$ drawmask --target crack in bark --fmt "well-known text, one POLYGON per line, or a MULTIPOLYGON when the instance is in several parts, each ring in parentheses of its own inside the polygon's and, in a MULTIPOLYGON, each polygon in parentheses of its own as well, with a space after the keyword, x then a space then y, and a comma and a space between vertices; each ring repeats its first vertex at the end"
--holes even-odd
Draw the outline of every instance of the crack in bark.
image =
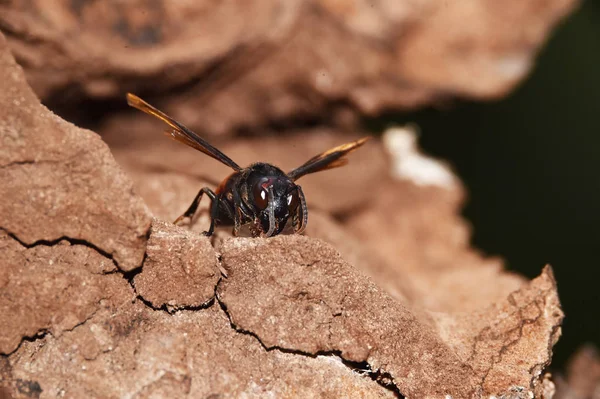
MULTIPOLYGON (((28 244, 23 241, 13 233, 4 228, 0 227, 0 231, 5 232, 10 238, 14 240, 22 246, 28 249, 34 248, 38 246, 45 246, 52 247, 57 245, 62 241, 66 241, 72 245, 80 245, 89 248, 98 253, 102 256, 110 260, 114 265, 116 270, 105 273, 90 273, 93 274, 107 275, 117 273, 124 273, 119 268, 117 263, 109 253, 84 240, 63 236, 55 240, 38 240, 31 244, 28 244)), ((48 328, 41 328, 33 336, 22 336, 20 342, 14 350, 5 355, 9 356, 19 350, 24 341, 33 342, 44 338, 48 335, 52 335, 48 328)), ((64 330, 65 331, 72 331, 76 328, 84 324, 92 318, 99 310, 97 307, 93 312, 82 321, 79 322, 72 327, 64 330)), ((101 298, 97 301, 99 302, 107 298, 101 298)))
MULTIPOLYGON (((517 326, 503 333, 503 335, 509 337, 513 332, 518 331, 517 337, 502 344, 496 355, 492 356, 489 366, 481 378, 479 387, 483 388, 488 377, 495 365, 502 361, 503 354, 509 349, 518 343, 522 339, 525 326, 535 324, 543 315, 543 311, 537 298, 532 301, 521 306, 517 306, 517 302, 514 298, 515 293, 511 293, 508 297, 509 303, 516 308, 516 312, 519 322, 517 326), (524 318, 523 314, 523 310, 533 304, 538 310, 537 316, 531 318, 524 318)), ((471 355, 468 362, 472 361, 477 354, 477 343, 484 341, 483 335, 493 327, 489 326, 482 329, 474 341, 471 355)), ((542 367, 542 369, 550 363, 550 360, 535 365, 528 370, 530 374, 534 371, 536 367, 542 367)), ((550 290, 542 290, 541 294, 544 304, 546 296, 550 290)), ((530 383, 530 389, 534 389, 533 388, 536 377, 532 376, 530 383)), ((560 324, 552 328, 551 338, 554 333, 556 328, 561 326, 560 324)), ((551 349, 552 344, 550 339, 549 345, 551 349)))
POLYGON ((160 306, 156 306, 135 291, 135 287, 132 285, 133 290, 136 294, 136 300, 138 300, 147 307, 155 311, 160 311, 168 313, 170 315, 172 315, 182 311, 197 311, 204 310, 210 308, 214 304, 215 300, 214 296, 204 303, 199 305, 170 306, 166 304, 160 306))
POLYGON ((55 160, 51 159, 33 160, 26 160, 14 161, 4 164, 0 165, 0 169, 7 169, 12 167, 16 167, 26 165, 31 165, 54 164, 63 164, 68 165, 68 162, 71 162, 75 158, 79 157, 79 154, 65 159, 57 159, 55 160))
MULTIPOLYGON (((92 313, 83 320, 79 322, 72 327, 64 330, 66 332, 71 332, 75 330, 77 328, 83 325, 90 320, 97 314, 100 309, 98 306, 92 313)), ((106 299, 107 298, 100 298, 97 304, 99 305, 100 302, 106 299)))
MULTIPOLYGON (((120 270, 119 266, 112 254, 83 239, 80 239, 66 236, 62 236, 56 239, 51 240, 41 239, 29 244, 22 240, 14 233, 0 226, 0 231, 4 231, 8 236, 18 242, 22 246, 29 249, 39 246, 45 246, 52 247, 58 244, 62 241, 66 241, 72 245, 82 245, 95 251, 112 262, 118 270, 120 270)), ((139 269, 141 265, 133 269, 135 270, 139 269)))
POLYGON ((24 160, 20 161, 15 161, 0 165, 0 169, 4 169, 9 168, 14 166, 27 165, 35 164, 39 162, 40 161, 32 160, 24 160))
POLYGON ((12 355, 14 353, 18 351, 25 341, 26 342, 32 342, 32 343, 43 339, 48 335, 52 336, 50 330, 46 328, 42 328, 37 331, 34 335, 22 336, 20 341, 16 348, 12 351, 4 354, 0 354, 0 356, 4 357, 8 357, 12 355))
MULTIPOLYGON (((210 308, 215 302, 215 295, 201 305, 182 305, 170 306, 166 304, 159 306, 154 305, 153 303, 145 298, 140 294, 137 291, 134 280, 135 276, 142 272, 145 263, 147 259, 147 251, 145 251, 141 266, 128 272, 123 271, 119 269, 114 272, 120 273, 127 282, 130 285, 136 296, 136 300, 138 300, 147 307, 155 311, 163 311, 171 315, 181 311, 197 311, 210 308)), ((216 292, 218 282, 213 289, 216 292)))
POLYGON ((92 152, 92 150, 80 150, 75 153, 63 158, 59 159, 29 159, 13 161, 0 165, 0 169, 4 169, 9 168, 15 166, 27 165, 46 164, 62 164, 67 166, 76 159, 86 156, 92 152))
POLYGON ((281 347, 276 345, 272 346, 267 346, 255 332, 241 328, 234 323, 225 303, 219 298, 218 291, 219 284, 224 279, 220 278, 215 287, 215 293, 214 298, 228 319, 232 329, 238 333, 253 337, 261 346, 266 352, 277 351, 283 353, 304 356, 304 357, 317 358, 318 356, 333 357, 338 357, 344 365, 352 371, 361 375, 365 375, 384 388, 391 391, 399 399, 404 399, 405 397, 400 391, 399 387, 395 384, 392 375, 387 372, 383 372, 379 369, 373 370, 370 365, 366 360, 362 362, 351 361, 344 358, 341 350, 318 351, 313 353, 297 349, 281 347))

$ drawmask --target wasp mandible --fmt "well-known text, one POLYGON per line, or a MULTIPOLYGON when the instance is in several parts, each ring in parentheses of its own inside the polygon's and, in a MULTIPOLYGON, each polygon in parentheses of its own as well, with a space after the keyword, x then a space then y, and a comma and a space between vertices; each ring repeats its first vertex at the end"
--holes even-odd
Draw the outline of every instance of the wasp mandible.
POLYGON ((202 234, 208 236, 212 235, 217 225, 233 225, 233 235, 237 236, 242 225, 249 224, 252 236, 270 237, 281 233, 291 215, 294 232, 300 234, 305 230, 308 220, 308 211, 305 197, 301 188, 295 181, 304 175, 338 167, 345 165, 348 161, 344 156, 363 145, 370 137, 365 137, 358 140, 338 146, 313 157, 297 168, 287 173, 277 167, 267 163, 258 162, 243 168, 219 150, 180 123, 133 94, 127 93, 128 104, 165 122, 170 128, 166 133, 173 139, 208 155, 235 170, 214 191, 205 186, 200 190, 187 210, 175 220, 175 224, 186 218, 192 218, 196 211, 204 194, 211 198, 210 215, 210 228, 202 234))

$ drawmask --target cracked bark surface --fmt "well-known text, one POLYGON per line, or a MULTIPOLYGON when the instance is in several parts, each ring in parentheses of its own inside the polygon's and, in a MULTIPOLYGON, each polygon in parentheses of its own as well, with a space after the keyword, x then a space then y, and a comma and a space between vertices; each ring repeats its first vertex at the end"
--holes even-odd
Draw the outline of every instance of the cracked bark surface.
POLYGON ((125 280, 114 272, 118 269, 113 262, 89 247, 81 245, 72 245, 64 240, 52 246, 40 245, 29 248, 25 247, 6 233, 0 231, 0 251, 3 255, 0 271, 0 323, 3 327, 0 337, 0 353, 6 354, 15 351, 24 337, 31 338, 48 333, 55 337, 60 337, 65 331, 69 331, 88 320, 101 308, 115 308, 133 298, 133 292, 125 280), (82 296, 82 288, 85 292, 82 296))
MULTIPOLYGON (((460 185, 422 185, 410 178, 393 178, 390 171, 395 154, 387 154, 383 144, 374 140, 346 168, 308 177, 301 182, 309 202, 311 214, 307 236, 281 236, 269 239, 233 238, 225 228, 212 241, 198 235, 209 224, 202 210, 190 230, 167 223, 183 212, 200 187, 226 176, 224 168, 198 154, 172 146, 158 134, 147 135, 157 128, 141 115, 137 128, 123 134, 125 128, 111 121, 102 129, 113 153, 97 135, 64 122, 42 106, 26 83, 24 76, 0 38, 0 78, 7 85, 0 95, 0 254, 0 394, 15 397, 299 397, 445 397, 462 398, 551 396, 550 382, 543 373, 560 332, 562 313, 551 268, 547 267, 532 281, 503 270, 501 260, 484 258, 469 246, 469 229, 458 214, 464 194, 460 185)), ((223 145, 223 150, 242 165, 262 158, 291 169, 330 145, 349 140, 347 135, 316 129, 297 132, 283 143, 273 138, 248 138, 223 145)))
POLYGON ((22 72, 9 52, 4 37, 0 35, 0 79, 3 83, 3 88, 0 92, 0 107, 2 111, 0 122, 0 185, 0 228, 12 234, 27 245, 34 245, 39 242, 52 242, 64 238, 84 241, 110 255, 124 271, 140 267, 145 250, 146 237, 150 222, 150 215, 143 201, 132 192, 132 183, 114 160, 107 145, 93 132, 81 129, 61 119, 42 106, 23 77, 22 72))
POLYGON ((138 302, 123 306, 109 317, 99 313, 82 325, 56 339, 46 338, 33 342, 25 342, 19 352, 10 358, 5 371, 11 374, 12 381, 37 381, 48 397, 60 396, 62 392, 70 397, 212 397, 238 397, 244 394, 248 397, 264 397, 271 394, 280 397, 321 397, 358 396, 379 398, 394 397, 391 393, 370 379, 353 372, 334 357, 307 357, 275 351, 266 351, 254 337, 238 333, 232 328, 226 316, 217 305, 202 311, 181 311, 171 315, 162 311, 154 311, 138 302), (55 359, 68 357, 69 362, 60 362, 55 359), (55 366, 52 370, 45 370, 50 363, 55 366))
POLYGON ((217 257, 209 238, 191 232, 160 220, 155 219, 152 227, 143 268, 133 279, 133 284, 138 294, 156 308, 164 308, 172 311, 180 308, 201 307, 209 303, 214 297, 214 288, 220 277, 220 272, 217 266, 217 257))
POLYGON ((35 90, 41 97, 74 104, 82 98, 120 98, 124 91, 145 91, 158 94, 153 102, 197 130, 221 134, 230 133, 237 127, 255 127, 302 118, 324 119, 341 124, 356 124, 355 112, 373 114, 389 109, 405 109, 444 101, 450 97, 495 98, 506 94, 529 72, 536 54, 551 28, 579 2, 575 0, 506 0, 501 3, 479 0, 454 2, 422 1, 257 0, 248 2, 176 2, 164 0, 106 1, 41 1, 14 0, 0 4, 0 26, 35 90))
POLYGON ((468 315, 445 315, 431 324, 430 320, 412 311, 410 305, 398 302, 345 262, 333 248, 320 241, 304 237, 288 236, 265 241, 232 239, 224 242, 220 248, 223 265, 229 276, 219 284, 218 297, 227 309, 235 326, 256 335, 267 348, 275 347, 315 354, 322 352, 340 352, 342 358, 357 362, 367 361, 371 367, 388 373, 402 393, 410 397, 438 397, 449 394, 455 397, 468 397, 498 393, 501 386, 523 386, 537 393, 538 377, 551 358, 548 348, 556 342, 558 330, 562 318, 552 274, 548 268, 536 279, 512 293, 503 301, 468 315))

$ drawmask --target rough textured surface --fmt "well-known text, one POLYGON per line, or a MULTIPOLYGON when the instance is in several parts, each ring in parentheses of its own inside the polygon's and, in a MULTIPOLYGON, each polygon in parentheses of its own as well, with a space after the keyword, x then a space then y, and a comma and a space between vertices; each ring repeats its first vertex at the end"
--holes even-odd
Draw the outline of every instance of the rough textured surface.
POLYGON ((0 4, 0 28, 8 35, 12 49, 25 68, 35 91, 44 98, 73 103, 83 95, 92 98, 120 97, 127 90, 161 93, 156 99, 159 104, 194 127, 217 133, 231 132, 231 127, 265 125, 274 121, 281 123, 294 119, 321 117, 341 123, 353 123, 352 110, 373 114, 389 108, 407 108, 439 101, 455 95, 485 98, 503 96, 529 72, 537 51, 551 27, 577 4, 576 0, 513 0, 500 3, 484 0, 445 2, 431 0, 421 1, 256 0, 248 2, 170 1, 165 0, 107 1, 39 1, 13 0, 0 4))
POLYGON ((184 397, 197 398, 220 397, 301 397, 305 398, 340 397, 389 398, 394 394, 367 377, 354 372, 334 356, 312 358, 278 351, 266 351, 253 336, 238 333, 232 328, 226 316, 217 305, 202 311, 182 311, 172 315, 159 311, 154 311, 138 303, 122 307, 115 311, 99 313, 85 323, 56 339, 47 338, 32 342, 25 342, 4 367, 3 377, 13 382, 14 392, 22 392, 17 381, 26 381, 41 388, 43 397, 184 397))
POLYGON ((539 373, 549 363, 551 356, 547 349, 557 340, 562 316, 551 271, 547 268, 540 277, 508 295, 505 300, 467 315, 447 316, 432 326, 428 319, 422 321, 409 307, 393 299, 346 263, 333 248, 317 240, 296 236, 284 236, 269 240, 233 239, 225 241, 221 247, 223 266, 229 277, 219 285, 218 296, 227 309, 235 326, 258 336, 264 345, 315 354, 323 352, 339 352, 343 358, 357 362, 367 361, 373 369, 387 373, 403 394, 411 397, 442 396, 447 394, 457 397, 496 394, 513 385, 526 387, 536 392, 539 373))
POLYGON ((197 307, 205 305, 213 299, 215 286, 220 277, 220 273, 217 267, 217 256, 208 238, 186 230, 168 223, 155 219, 152 227, 142 271, 134 277, 134 287, 140 296, 157 308, 163 307, 170 310, 189 307, 197 307))
POLYGON ((52 246, 42 245, 27 248, 4 232, 0 232, 0 253, 2 253, 2 266, 0 270, 0 323, 2 330, 0 337, 0 354, 10 353, 16 349, 24 337, 33 338, 40 334, 50 333, 55 338, 83 323, 103 308, 115 308, 132 299, 133 292, 125 280, 115 273, 116 268, 113 262, 92 249, 81 245, 70 245, 66 240, 52 246))
POLYGON ((13 234, 22 242, 30 245, 40 241, 55 241, 65 237, 75 240, 82 240, 111 255, 123 270, 130 270, 140 265, 145 251, 146 234, 150 224, 150 217, 142 200, 133 193, 131 182, 111 156, 109 149, 95 133, 80 129, 64 121, 42 106, 26 83, 21 70, 8 51, 4 38, 0 35, 0 79, 3 83, 0 92, 0 177, 0 228, 13 234))
MULTIPOLYGON (((172 145, 158 133, 162 128, 146 116, 130 117, 134 130, 110 121, 102 129, 127 177, 98 136, 64 122, 41 106, 1 41, 0 78, 6 83, 0 96, 0 252, 0 325, 0 395, 15 397, 375 397, 532 397, 551 397, 552 386, 544 372, 560 330, 562 315, 550 267, 532 282, 503 270, 501 260, 485 258, 469 247, 469 229, 458 214, 464 194, 455 176, 441 183, 420 173, 439 163, 418 153, 409 133, 387 135, 383 144, 376 139, 352 156, 350 166, 301 179, 311 210, 307 235, 266 239, 232 238, 225 228, 211 241, 196 234, 208 226, 204 210, 188 230, 167 223, 182 213, 202 185, 216 186, 229 171, 196 152, 172 145)), ((277 50, 210 109, 212 120, 224 129, 240 121, 240 109, 254 118, 316 112, 323 99, 352 97, 356 107, 367 110, 398 102, 398 88, 376 82, 398 83, 390 58, 409 48, 372 45, 389 39, 408 40, 426 14, 444 20, 435 10, 437 3, 407 6, 403 14, 390 3, 354 3, 354 10, 332 1, 313 3, 275 3, 267 1, 245 4, 223 3, 222 14, 244 13, 242 34, 223 37, 221 48, 197 63, 194 40, 212 42, 186 25, 174 30, 172 10, 183 10, 184 2, 117 3, 103 2, 13 2, 0 5, 2 28, 11 32, 10 42, 39 91, 47 94, 74 84, 93 97, 112 96, 130 82, 132 88, 162 76, 167 58, 176 66, 188 61, 178 78, 161 80, 155 91, 183 82, 231 52, 232 43, 271 40, 277 50), (315 98, 310 72, 316 64, 335 70, 341 88, 326 85, 315 98), (271 35, 272 21, 284 14, 290 18, 279 26, 287 35, 285 46, 277 47, 281 37, 271 35), (160 6, 163 25, 159 31, 149 28, 156 14, 127 12, 160 6), (168 56, 144 47, 148 40, 160 46, 169 41, 168 56), (391 22, 379 30, 370 29, 369 15, 391 22), (264 82, 269 72, 274 80, 240 96, 252 82, 264 82), (178 32, 191 40, 184 54, 176 39, 178 32), (319 31, 331 39, 307 46, 319 31), (106 50, 125 45, 106 62, 106 50), (291 59, 306 60, 306 66, 285 63, 291 59), (252 97, 257 108, 240 107, 252 97), (250 18, 258 5, 262 19, 250 18), (97 43, 96 32, 107 40, 104 45, 97 43), (301 83, 286 84, 292 75, 301 83), (347 40, 349 32, 357 32, 354 40, 347 40), (272 97, 259 97, 268 89, 272 97)), ((324 129, 306 129, 284 139, 254 137, 221 146, 240 165, 263 159, 290 169, 325 149, 353 138, 324 129)), ((553 0, 539 17, 538 34, 570 3, 553 0)), ((454 14, 471 3, 475 17, 488 13, 476 0, 446 7, 454 14)), ((202 15, 193 12, 200 3, 187 4, 188 18, 208 18, 218 7, 207 7, 202 15)), ((537 1, 529 1, 509 12, 508 19, 516 19, 537 1)), ((507 39, 484 17, 499 44, 507 39)), ((165 100, 174 107, 186 98, 184 94, 165 100)), ((199 103, 177 108, 186 116, 199 103)), ((429 87, 423 101, 439 89, 429 87)), ((415 96, 400 99, 410 105, 415 96)), ((424 93, 422 86, 408 92, 424 93)))
POLYGON ((226 241, 220 249, 223 255, 223 265, 230 277, 219 286, 218 297, 226 306, 234 324, 239 328, 256 334, 267 347, 278 347, 312 353, 339 351, 343 358, 357 362, 368 361, 374 368, 389 373, 405 395, 419 397, 425 394, 437 396, 446 394, 457 395, 475 384, 470 370, 440 340, 429 326, 421 325, 406 306, 393 300, 363 276, 355 272, 331 247, 305 237, 291 236, 275 238, 266 242, 249 239, 226 241), (251 314, 247 310, 247 305, 255 309, 251 314), (412 348, 403 352, 401 348, 412 348))

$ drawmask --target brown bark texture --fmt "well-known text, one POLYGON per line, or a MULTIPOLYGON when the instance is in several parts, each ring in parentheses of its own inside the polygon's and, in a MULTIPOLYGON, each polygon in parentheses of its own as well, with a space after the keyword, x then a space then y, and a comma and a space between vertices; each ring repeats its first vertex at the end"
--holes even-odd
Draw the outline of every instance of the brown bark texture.
POLYGON ((75 107, 97 100, 120 99, 125 91, 142 91, 179 120, 204 133, 222 134, 218 147, 242 166, 261 159, 289 170, 326 149, 358 137, 361 132, 319 127, 289 129, 285 135, 231 137, 237 127, 261 129, 274 122, 321 117, 353 127, 355 114, 373 114, 389 108, 402 109, 435 103, 451 95, 485 99, 504 95, 524 77, 550 28, 575 5, 571 0, 536 0, 501 2, 474 0, 457 2, 413 1, 258 0, 249 2, 12 0, 0 2, 0 277, 0 398, 98 397, 171 398, 285 397, 430 398, 551 398, 556 390, 546 370, 560 334, 563 315, 551 266, 545 266, 533 281, 505 270, 500 259, 483 256, 469 245, 470 227, 458 214, 465 195, 460 181, 444 163, 421 154, 411 127, 392 128, 351 155, 348 166, 301 179, 311 213, 306 235, 282 235, 271 238, 234 237, 224 228, 210 238, 198 234, 208 227, 207 204, 203 203, 194 222, 183 226, 172 225, 202 186, 215 187, 230 171, 212 159, 161 137, 159 124, 141 113, 118 113, 99 124, 100 135, 62 120, 39 101, 60 102, 75 107))

